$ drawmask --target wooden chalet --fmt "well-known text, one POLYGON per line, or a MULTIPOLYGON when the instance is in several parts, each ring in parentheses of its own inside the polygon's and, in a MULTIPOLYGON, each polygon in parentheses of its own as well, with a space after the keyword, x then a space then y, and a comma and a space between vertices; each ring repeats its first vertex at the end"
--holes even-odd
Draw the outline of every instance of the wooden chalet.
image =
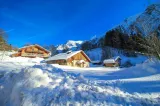
POLYGON ((11 55, 11 57, 20 57, 18 56, 25 57, 29 57, 33 58, 38 57, 45 58, 49 57, 51 53, 49 53, 51 52, 47 50, 39 45, 36 44, 34 45, 25 46, 19 49, 17 53, 11 55))
POLYGON ((47 63, 50 64, 55 64, 64 65, 76 67, 89 67, 89 63, 91 62, 90 58, 81 50, 79 51, 75 51, 73 52, 69 51, 65 53, 61 53, 47 59, 46 60, 47 63))
POLYGON ((104 66, 109 67, 116 67, 120 66, 121 62, 121 58, 118 56, 116 57, 114 57, 110 59, 105 59, 103 62, 104 66))

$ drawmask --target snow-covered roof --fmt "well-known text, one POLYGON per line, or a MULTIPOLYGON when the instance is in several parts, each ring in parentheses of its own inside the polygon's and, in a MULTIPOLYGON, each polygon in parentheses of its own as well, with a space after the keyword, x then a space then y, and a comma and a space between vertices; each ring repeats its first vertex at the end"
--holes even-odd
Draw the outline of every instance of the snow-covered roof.
POLYGON ((66 60, 71 57, 80 52, 83 52, 84 54, 89 60, 90 61, 89 57, 81 50, 77 51, 70 52, 72 51, 70 51, 65 53, 61 53, 51 57, 47 59, 46 60, 46 61, 55 60, 66 60))
POLYGON ((102 62, 105 63, 115 63, 115 60, 113 59, 106 59, 102 62))
POLYGON ((118 58, 119 60, 120 56, 114 56, 116 57, 112 57, 111 59, 106 59, 102 62, 105 63, 115 63, 118 58))
POLYGON ((20 50, 24 48, 30 47, 33 46, 37 46, 42 49, 50 53, 50 51, 37 44, 34 45, 24 46, 18 49, 20 50))

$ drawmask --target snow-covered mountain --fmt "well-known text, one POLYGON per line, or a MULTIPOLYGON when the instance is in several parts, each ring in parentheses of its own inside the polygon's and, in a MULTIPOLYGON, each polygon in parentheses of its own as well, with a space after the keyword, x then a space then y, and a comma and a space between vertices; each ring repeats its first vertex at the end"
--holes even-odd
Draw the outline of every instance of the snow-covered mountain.
POLYGON ((150 35, 151 33, 156 31, 160 31, 160 4, 153 4, 149 6, 148 6, 146 10, 142 13, 136 15, 128 18, 124 20, 121 24, 114 28, 114 29, 118 29, 123 33, 128 35, 137 34, 139 33, 140 34, 144 36, 150 35))
MULTIPOLYGON (((148 36, 149 35, 153 32, 159 32, 159 36, 160 34, 160 4, 153 4, 149 6, 148 6, 145 11, 141 13, 130 17, 126 19, 121 23, 112 29, 108 31, 107 32, 111 31, 111 30, 115 30, 115 32, 117 31, 123 34, 130 36, 130 35, 139 34, 144 36, 148 36)), ((98 39, 95 35, 92 39, 85 41, 76 41, 70 40, 63 44, 57 46, 57 51, 60 52, 64 52, 68 50, 73 50, 73 51, 81 49, 85 50, 89 50, 93 49, 100 48, 103 46, 104 46, 104 36, 99 38, 98 39)), ((109 41, 111 41, 110 38, 109 41)), ((109 44, 108 46, 110 46, 109 44)))
MULTIPOLYGON (((130 40, 129 42, 127 36, 137 35, 148 36, 152 34, 153 32, 157 32, 157 33, 160 37, 160 4, 153 4, 149 6, 148 6, 145 11, 141 13, 130 17, 126 19, 121 23, 112 29, 106 32, 106 33, 107 34, 102 37, 96 39, 92 39, 87 41, 82 44, 82 48, 85 50, 89 50, 103 47, 104 46, 110 46, 114 48, 130 50, 129 46, 130 47, 131 45, 133 50, 133 47, 135 51, 143 50, 141 49, 143 48, 139 48, 135 47, 138 45, 133 45, 130 40), (115 39, 117 40, 115 43, 115 39), (124 43, 125 41, 125 45, 124 43)), ((135 44, 135 41, 134 42, 135 44)))
POLYGON ((64 50, 74 50, 72 51, 77 50, 78 50, 83 42, 84 41, 80 41, 68 40, 65 44, 61 44, 57 46, 57 51, 62 52, 64 50))

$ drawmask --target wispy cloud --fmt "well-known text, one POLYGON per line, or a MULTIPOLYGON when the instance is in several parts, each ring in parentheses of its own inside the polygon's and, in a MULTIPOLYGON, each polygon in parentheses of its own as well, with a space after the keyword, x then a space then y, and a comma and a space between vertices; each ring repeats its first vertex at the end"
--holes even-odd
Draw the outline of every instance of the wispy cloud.
POLYGON ((5 31, 5 32, 9 33, 7 32, 11 32, 15 30, 16 29, 12 29, 5 31))
POLYGON ((22 24, 26 26, 33 27, 35 28, 38 27, 37 25, 32 22, 29 21, 22 17, 16 13, 15 12, 11 12, 11 10, 2 10, 1 12, 0 10, 0 15, 4 17, 12 20, 22 24), (13 15, 13 13, 14 13, 14 14, 13 15))
POLYGON ((11 30, 4 31, 0 33, 1 34, 2 34, 14 31, 16 29, 9 29, 11 30))

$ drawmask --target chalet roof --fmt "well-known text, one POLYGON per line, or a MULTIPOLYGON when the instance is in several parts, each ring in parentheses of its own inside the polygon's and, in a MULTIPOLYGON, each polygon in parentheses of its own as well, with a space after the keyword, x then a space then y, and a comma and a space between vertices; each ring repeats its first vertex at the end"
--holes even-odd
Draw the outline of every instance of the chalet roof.
POLYGON ((105 63, 115 63, 117 61, 115 60, 121 59, 120 56, 114 56, 116 57, 112 57, 111 59, 106 59, 102 62, 105 63))
POLYGON ((50 53, 50 51, 41 46, 37 44, 33 44, 35 45, 24 46, 18 49, 20 50, 24 48, 35 46, 37 46, 42 49, 49 53, 50 53))
POLYGON ((57 60, 66 60, 70 58, 80 52, 83 52, 83 53, 86 57, 86 59, 87 57, 90 62, 90 59, 89 58, 85 53, 81 50, 77 51, 72 51, 74 52, 69 51, 65 53, 61 53, 51 57, 47 59, 46 60, 46 61, 57 60))

